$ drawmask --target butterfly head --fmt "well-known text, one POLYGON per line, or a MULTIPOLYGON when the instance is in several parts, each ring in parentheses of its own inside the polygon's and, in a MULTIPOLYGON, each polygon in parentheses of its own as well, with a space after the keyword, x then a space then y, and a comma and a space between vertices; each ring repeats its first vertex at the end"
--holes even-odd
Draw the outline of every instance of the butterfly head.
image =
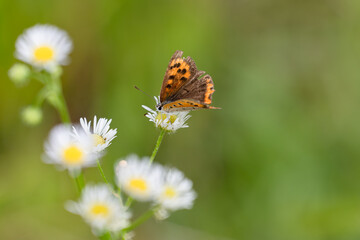
POLYGON ((163 101, 165 102, 158 102, 156 106, 157 111, 165 113, 175 112, 184 111, 188 110, 189 111, 188 109, 184 109, 179 105, 175 102, 167 101, 163 101))
POLYGON ((163 105, 162 101, 161 103, 160 96, 154 96, 155 101, 156 103, 155 107, 157 111, 162 111, 164 103, 163 105))
POLYGON ((156 108, 159 112, 160 110, 161 112, 163 107, 161 103, 159 103, 156 105, 156 108))

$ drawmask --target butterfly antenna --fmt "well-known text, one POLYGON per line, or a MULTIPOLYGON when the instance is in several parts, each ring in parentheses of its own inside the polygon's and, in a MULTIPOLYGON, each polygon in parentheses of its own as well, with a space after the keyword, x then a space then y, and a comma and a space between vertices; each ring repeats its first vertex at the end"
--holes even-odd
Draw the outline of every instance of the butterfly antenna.
POLYGON ((154 97, 151 96, 147 93, 142 90, 135 85, 134 88, 140 91, 152 99, 154 97))

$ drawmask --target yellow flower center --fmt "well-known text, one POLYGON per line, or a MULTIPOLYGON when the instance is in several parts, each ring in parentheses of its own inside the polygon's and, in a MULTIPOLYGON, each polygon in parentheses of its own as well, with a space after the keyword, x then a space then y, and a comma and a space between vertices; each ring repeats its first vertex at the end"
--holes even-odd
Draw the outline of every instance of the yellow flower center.
MULTIPOLYGON (((156 120, 163 121, 167 118, 167 115, 164 113, 159 112, 157 116, 156 115, 156 120)), ((170 115, 169 119, 172 125, 174 123, 177 118, 177 116, 175 115, 170 115)))
POLYGON ((105 140, 102 136, 96 134, 92 134, 93 140, 94 138, 95 146, 96 146, 100 145, 105 144, 106 141, 105 140))
POLYGON ((47 46, 42 46, 35 49, 34 54, 35 60, 43 62, 45 62, 53 59, 54 53, 53 49, 47 46))
POLYGON ((92 210, 90 210, 93 215, 98 215, 96 216, 100 215, 104 217, 106 217, 109 213, 109 209, 106 205, 102 204, 96 204, 90 209, 92 210))
POLYGON ((71 145, 71 146, 65 149, 63 153, 63 157, 65 162, 69 164, 77 164, 82 163, 83 159, 83 152, 77 146, 73 145, 71 145))
POLYGON ((176 195, 176 190, 175 192, 174 188, 170 187, 166 187, 165 191, 164 192, 164 196, 167 198, 174 198, 176 195))
POLYGON ((143 192, 147 190, 147 184, 145 180, 141 178, 133 178, 135 179, 131 179, 129 185, 132 190, 143 192))

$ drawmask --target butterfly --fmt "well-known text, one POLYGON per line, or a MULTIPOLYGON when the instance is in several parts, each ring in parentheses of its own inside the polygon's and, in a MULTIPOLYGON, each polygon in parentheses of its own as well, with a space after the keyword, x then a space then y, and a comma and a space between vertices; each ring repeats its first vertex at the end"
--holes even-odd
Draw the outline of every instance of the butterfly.
POLYGON ((204 109, 221 109, 216 107, 210 106, 212 100, 212 96, 215 90, 211 76, 202 71, 198 70, 194 61, 189 56, 185 58, 182 58, 183 52, 178 50, 173 55, 171 58, 166 71, 162 85, 160 95, 160 101, 156 107, 159 111, 169 112, 194 110, 203 108, 204 109))

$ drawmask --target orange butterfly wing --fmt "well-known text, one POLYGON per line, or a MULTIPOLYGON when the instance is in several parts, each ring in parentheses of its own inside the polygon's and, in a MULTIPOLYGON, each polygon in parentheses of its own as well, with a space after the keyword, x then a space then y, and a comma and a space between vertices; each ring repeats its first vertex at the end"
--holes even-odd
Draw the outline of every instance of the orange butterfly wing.
POLYGON ((189 57, 183 59, 182 57, 183 51, 176 51, 171 58, 166 72, 164 78, 160 94, 160 101, 163 102, 172 98, 179 90, 183 86, 188 82, 197 77, 205 73, 197 70, 195 62, 189 57))
POLYGON ((215 91, 212 79, 208 74, 199 79, 199 77, 206 72, 197 70, 195 62, 190 57, 182 58, 183 52, 181 51, 176 51, 171 58, 166 72, 164 78, 160 94, 160 104, 156 107, 160 110, 169 112, 172 111, 185 111, 203 108, 214 109, 219 109, 211 106, 210 107, 212 95, 215 91))
POLYGON ((193 81, 188 83, 182 87, 174 97, 178 99, 171 102, 167 103, 162 106, 162 110, 167 112, 176 111, 184 111, 193 110, 201 108, 216 109, 220 109, 215 107, 210 106, 212 99, 212 95, 214 92, 214 85, 210 76, 206 75, 200 79, 197 79, 193 81))

